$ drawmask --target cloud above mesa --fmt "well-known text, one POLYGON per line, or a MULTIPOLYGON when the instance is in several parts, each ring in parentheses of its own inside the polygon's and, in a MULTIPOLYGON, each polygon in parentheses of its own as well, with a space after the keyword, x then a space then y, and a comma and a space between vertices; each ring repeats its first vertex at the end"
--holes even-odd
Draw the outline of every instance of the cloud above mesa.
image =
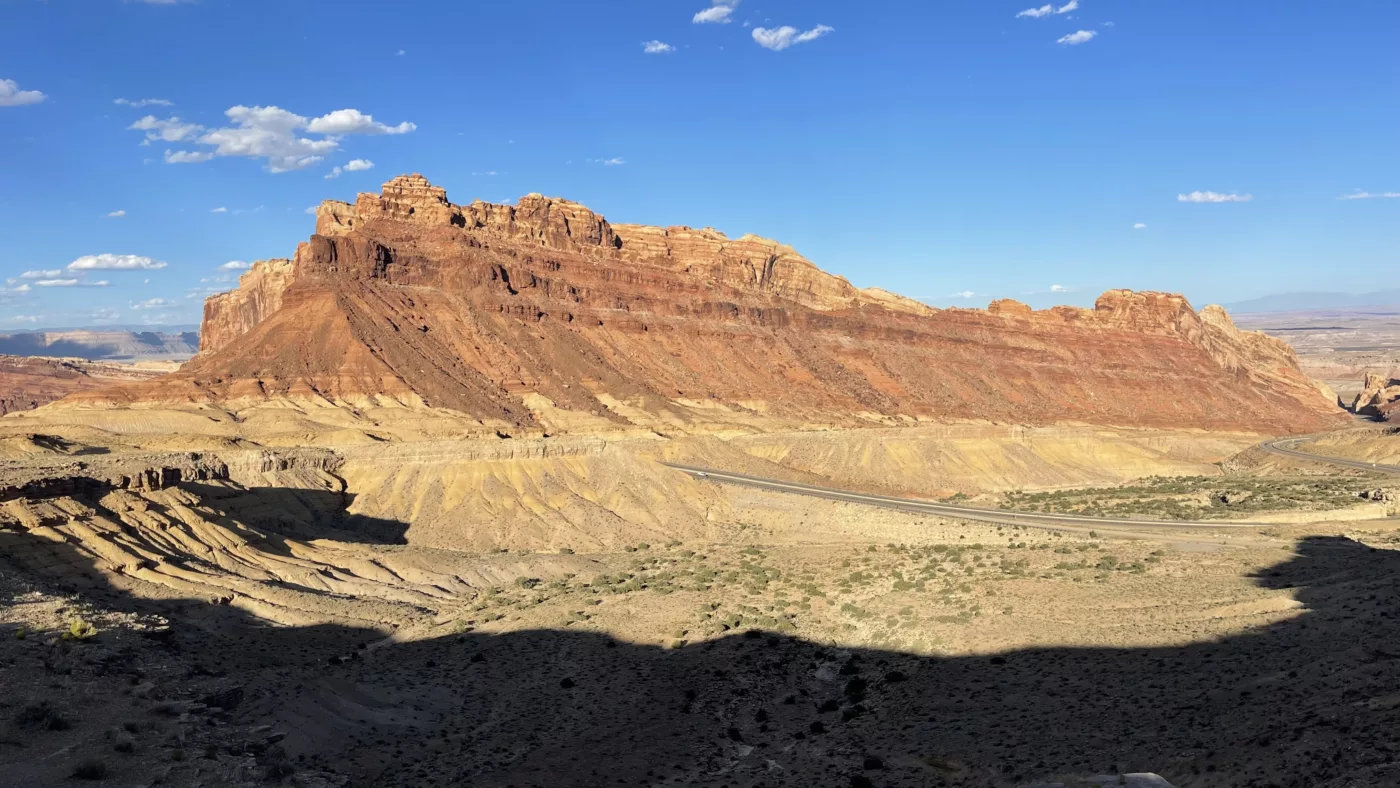
POLYGON ((173 116, 162 119, 148 114, 127 128, 145 132, 144 146, 155 142, 182 143, 204 147, 192 149, 166 149, 163 160, 170 164, 203 163, 219 157, 239 157, 265 161, 268 172, 279 173, 307 168, 324 160, 327 155, 340 149, 342 138, 352 135, 404 135, 417 129, 416 124, 406 121, 391 125, 376 121, 373 116, 352 108, 337 110, 315 118, 309 118, 275 106, 250 106, 237 105, 224 112, 233 125, 211 128, 173 116))

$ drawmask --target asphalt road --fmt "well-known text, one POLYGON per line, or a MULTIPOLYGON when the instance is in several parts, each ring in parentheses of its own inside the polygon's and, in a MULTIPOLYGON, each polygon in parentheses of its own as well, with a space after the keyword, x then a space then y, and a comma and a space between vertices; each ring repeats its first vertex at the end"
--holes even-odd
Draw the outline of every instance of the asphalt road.
MULTIPOLYGON (((1242 521, 1178 521, 1115 519, 1058 514, 1016 512, 961 506, 940 502, 879 495, 759 477, 700 467, 668 463, 669 467, 685 472, 696 478, 717 482, 912 512, 984 522, 1045 528, 1090 527, 1139 530, 1147 528, 1204 529, 1260 528, 1277 524, 1242 521)), ((1269 440, 1259 447, 1274 454, 1348 468, 1395 474, 1400 474, 1400 466, 1384 465, 1329 457, 1298 451, 1295 445, 1313 436, 1269 440)))
POLYGON ((1372 463, 1325 456, 1296 450, 1298 444, 1318 436, 1302 436, 1274 440, 1260 444, 1260 448, 1267 452, 1287 457, 1323 463, 1339 467, 1391 474, 1400 474, 1400 466, 1372 463))

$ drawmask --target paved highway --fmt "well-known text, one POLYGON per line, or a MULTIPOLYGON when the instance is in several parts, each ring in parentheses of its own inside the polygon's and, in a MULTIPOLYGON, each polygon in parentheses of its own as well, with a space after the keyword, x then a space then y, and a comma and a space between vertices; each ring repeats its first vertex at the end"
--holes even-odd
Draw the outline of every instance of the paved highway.
MULTIPOLYGON (((1071 515, 1006 511, 963 506, 933 501, 886 496, 751 476, 695 466, 667 463, 669 467, 685 472, 696 478, 725 483, 919 513, 984 522, 1045 528, 1092 527, 1139 530, 1144 528, 1203 529, 1260 528, 1277 524, 1270 523, 1237 521, 1180 521, 1113 519, 1071 515)), ((1386 465, 1322 456, 1300 451, 1294 447, 1314 435, 1270 441, 1260 444, 1260 448, 1274 454, 1344 467, 1400 475, 1400 466, 1386 465)))
POLYGON ((1296 459, 1300 459, 1328 464, 1340 467, 1390 474, 1400 474, 1400 466, 1382 464, 1331 457, 1300 451, 1295 448, 1299 443, 1318 437, 1314 435, 1278 439, 1260 444, 1260 448, 1267 452, 1296 459))

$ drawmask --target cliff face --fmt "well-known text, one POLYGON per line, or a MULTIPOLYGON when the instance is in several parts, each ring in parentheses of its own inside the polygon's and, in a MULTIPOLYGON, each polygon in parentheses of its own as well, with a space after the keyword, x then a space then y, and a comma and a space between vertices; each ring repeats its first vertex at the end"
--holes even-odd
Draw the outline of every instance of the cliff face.
POLYGON ((291 260, 275 259, 255 263, 250 270, 241 276, 238 289, 209 297, 205 302, 199 347, 201 353, 219 349, 246 333, 281 308, 284 293, 292 278, 291 260))
POLYGON ((206 308, 201 355, 158 387, 131 386, 109 398, 201 401, 286 395, 347 399, 384 395, 520 424, 533 423, 526 402, 543 395, 558 407, 627 423, 636 413, 663 414, 677 402, 701 403, 819 423, 893 417, 1248 429, 1270 432, 1322 429, 1338 416, 1298 370, 1288 346, 1261 334, 1240 333, 1218 307, 1196 313, 1180 295, 1110 291, 1091 309, 1062 307, 1038 312, 1010 300, 986 310, 936 310, 885 291, 863 290, 822 271, 788 246, 751 235, 732 240, 715 230, 614 225, 580 204, 530 194, 515 205, 455 204, 420 176, 402 176, 351 203, 328 201, 318 210, 316 232, 289 261, 263 263, 245 275, 237 291, 212 298, 206 308))

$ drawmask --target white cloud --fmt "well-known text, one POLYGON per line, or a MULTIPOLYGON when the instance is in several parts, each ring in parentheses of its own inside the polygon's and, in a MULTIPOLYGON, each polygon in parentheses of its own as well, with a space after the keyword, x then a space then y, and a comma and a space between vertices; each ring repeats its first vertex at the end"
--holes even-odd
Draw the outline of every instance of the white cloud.
POLYGON ((209 151, 166 151, 164 157, 167 163, 199 163, 218 157, 242 157, 266 160, 268 172, 278 173, 301 169, 321 162, 327 154, 338 149, 342 135, 357 134, 398 135, 415 131, 416 125, 407 121, 391 126, 374 121, 373 117, 354 109, 341 109, 311 120, 275 106, 246 106, 238 105, 224 112, 234 125, 210 130, 196 126, 191 130, 176 117, 162 122, 153 117, 143 118, 134 127, 148 130, 148 140, 185 141, 212 147, 209 151), (323 135, 319 140, 299 135, 300 131, 323 135), (179 139, 169 139, 169 134, 179 134, 179 139), (194 131, 204 132, 194 137, 194 131))
POLYGON ((121 316, 120 311, 109 308, 100 308, 95 310, 90 314, 90 318, 96 322, 112 322, 118 320, 121 316))
POLYGON ((129 307, 133 310, 143 310, 156 309, 176 306, 177 302, 172 301, 161 298, 153 298, 144 301, 136 302, 132 302, 129 307))
POLYGON ((1211 191, 1194 191, 1188 194, 1179 194, 1177 198, 1179 202, 1196 203, 1215 203, 1248 202, 1252 200, 1252 195, 1248 194, 1241 195, 1234 193, 1218 193, 1211 191))
POLYGON ((213 158, 213 154, 207 152, 185 151, 173 151, 167 150, 163 153, 165 162, 170 164, 187 163, 199 163, 208 161, 213 158))
POLYGON ((819 25, 813 29, 800 33, 790 25, 772 29, 759 27, 753 29, 752 34, 753 39, 762 47, 775 51, 781 51, 793 45, 812 41, 834 31, 832 27, 825 25, 819 25))
POLYGON ((0 319, 11 323, 37 323, 41 319, 40 316, 26 315, 8 315, 0 319))
POLYGON ((406 50, 400 49, 396 51, 395 55, 401 57, 406 55, 406 50))
POLYGON ((1339 196, 1338 200, 1386 199, 1395 199, 1400 198, 1400 192, 1394 192, 1372 193, 1364 191, 1358 191, 1350 194, 1339 196))
POLYGON ((310 206, 305 209, 304 213, 311 215, 317 214, 320 206, 310 206))
POLYGON ((115 210, 107 214, 107 217, 112 218, 118 218, 123 217, 127 214, 125 210, 115 210))
POLYGON ((211 209, 210 213, 227 213, 230 211, 225 207, 221 206, 214 209, 211 209))
POLYGON ((60 279, 47 279, 39 280, 34 282, 35 286, 44 287, 105 287, 109 285, 107 280, 87 281, 76 278, 62 278, 60 279))
POLYGON ((20 90, 18 83, 13 80, 5 79, 0 79, 0 107, 30 105, 43 102, 47 97, 44 93, 36 90, 20 90))
POLYGON ((416 124, 405 121, 393 127, 374 121, 371 115, 364 114, 355 109, 341 109, 312 120, 304 126, 309 132, 332 135, 357 134, 389 134, 393 135, 409 133, 416 129, 416 124))
POLYGON ((1144 229, 1148 226, 1144 223, 1139 222, 1133 225, 1133 229, 1138 230, 1144 229))
POLYGON ((129 126, 127 130, 141 130, 146 132, 146 142, 160 141, 171 142, 177 142, 193 138, 198 132, 202 131, 204 127, 197 124, 183 122, 180 118, 173 116, 167 119, 159 119, 152 115, 146 115, 129 126))
POLYGON ((372 161, 365 159, 354 159, 347 163, 344 167, 336 166, 324 177, 327 179, 333 179, 338 177, 345 172, 356 172, 370 170, 375 166, 372 161))
POLYGON ((252 265, 247 262, 234 260, 227 262, 219 266, 219 270, 234 271, 248 270, 252 265))
POLYGON ((105 254, 83 256, 68 264, 67 270, 71 271, 88 270, 156 270, 166 268, 168 263, 154 260, 150 257, 104 253, 105 254))
POLYGON ((123 105, 135 108, 142 108, 148 106, 159 106, 166 107, 173 106, 173 102, 163 99, 145 99, 131 100, 123 98, 116 98, 113 103, 117 105, 123 105))
POLYGON ((974 291, 966 290, 956 293, 954 293, 952 297, 956 298, 967 299, 971 299, 976 295, 974 291))
POLYGON ((620 157, 613 157, 613 158, 597 160, 592 160, 604 166, 619 166, 625 164, 625 160, 620 157))
POLYGON ((1049 16, 1053 14, 1065 14, 1073 11, 1079 8, 1078 0, 1070 0, 1066 4, 1057 8, 1049 4, 1026 9, 1017 13, 1015 18, 1041 18, 1049 16))
POLYGON ((1098 35, 1097 31, 1092 31, 1080 30, 1074 33, 1069 34, 1057 39, 1056 43, 1066 45, 1077 45, 1085 43, 1093 39, 1098 35))
POLYGON ((693 17, 691 21, 695 24, 715 23, 726 24, 730 22, 733 13, 739 4, 739 0, 733 0, 733 2, 717 2, 711 7, 698 12, 693 17))
POLYGON ((20 276, 21 279, 50 279, 59 277, 63 275, 62 269, 51 269, 49 270, 32 270, 23 272, 20 276))
POLYGON ((1057 284, 1053 284, 1050 288, 1050 292, 1055 293, 1063 293, 1070 292, 1071 289, 1065 286, 1057 284))
MULTIPOLYGON (((10 287, 0 286, 0 297, 16 294, 22 294, 30 292, 31 288, 29 284, 25 283, 10 287)), ((15 280, 10 280, 8 281, 12 282, 15 280)))
POLYGON ((652 40, 643 43, 644 52, 648 54, 661 54, 670 53, 675 51, 675 47, 658 40, 652 40))

